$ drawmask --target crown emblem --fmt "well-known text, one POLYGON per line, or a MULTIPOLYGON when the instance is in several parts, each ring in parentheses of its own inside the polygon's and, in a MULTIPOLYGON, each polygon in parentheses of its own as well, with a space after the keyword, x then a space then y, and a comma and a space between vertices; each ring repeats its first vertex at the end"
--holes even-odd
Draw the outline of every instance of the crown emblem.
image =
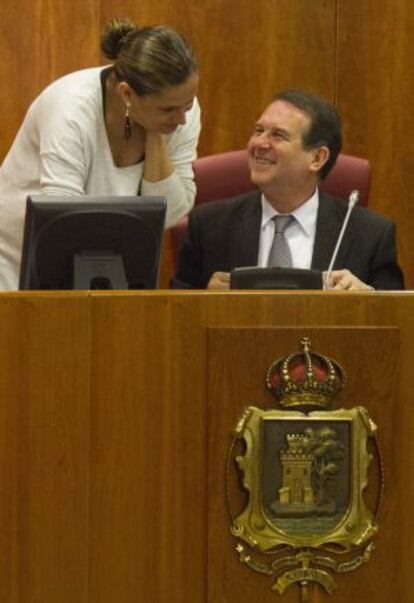
POLYGON ((270 365, 266 373, 266 385, 282 407, 328 407, 336 394, 344 386, 346 379, 345 371, 338 362, 323 355, 310 351, 311 342, 309 338, 305 337, 300 341, 303 350, 277 360, 270 365))

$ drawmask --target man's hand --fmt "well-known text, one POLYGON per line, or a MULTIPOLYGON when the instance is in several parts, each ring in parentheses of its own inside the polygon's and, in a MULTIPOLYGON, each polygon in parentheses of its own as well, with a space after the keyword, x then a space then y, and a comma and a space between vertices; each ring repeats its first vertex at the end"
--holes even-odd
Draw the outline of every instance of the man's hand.
POLYGON ((212 275, 206 289, 215 290, 229 290, 230 286, 230 273, 224 272, 216 272, 212 275))
POLYGON ((327 274, 325 271, 324 275, 325 289, 336 290, 340 290, 363 291, 373 290, 373 287, 370 286, 361 281, 348 270, 346 269, 340 270, 332 271, 330 275, 330 282, 326 283, 327 274))

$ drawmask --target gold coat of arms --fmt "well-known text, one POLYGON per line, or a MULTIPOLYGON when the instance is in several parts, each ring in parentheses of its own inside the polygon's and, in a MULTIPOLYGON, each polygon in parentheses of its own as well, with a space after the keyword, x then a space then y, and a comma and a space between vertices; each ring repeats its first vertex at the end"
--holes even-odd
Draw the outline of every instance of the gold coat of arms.
POLYGON ((236 511, 230 495, 229 502, 232 521, 231 530, 237 541, 236 547, 240 560, 254 570, 275 578, 270 588, 282 595, 291 584, 299 584, 301 602, 307 601, 309 583, 317 583, 331 594, 337 585, 333 574, 349 572, 368 560, 374 547, 373 540, 378 528, 377 519, 381 487, 380 482, 370 507, 364 497, 368 482, 369 466, 375 458, 382 483, 376 428, 365 407, 357 406, 350 409, 328 410, 337 392, 345 385, 345 370, 334 360, 310 351, 310 341, 304 337, 301 351, 273 362, 266 373, 267 386, 277 398, 278 409, 265 410, 252 406, 247 408, 236 426, 229 456, 229 471, 235 465, 240 477, 241 489, 247 494, 244 507, 236 511))

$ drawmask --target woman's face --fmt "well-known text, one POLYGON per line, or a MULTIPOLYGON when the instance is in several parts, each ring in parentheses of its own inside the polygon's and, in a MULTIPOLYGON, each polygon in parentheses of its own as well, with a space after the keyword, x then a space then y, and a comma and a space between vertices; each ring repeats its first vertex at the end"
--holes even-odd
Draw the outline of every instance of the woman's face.
POLYGON ((194 73, 183 83, 175 86, 171 86, 164 89, 159 93, 143 96, 139 96, 130 89, 130 115, 133 121, 142 126, 145 130, 165 134, 170 134, 176 130, 178 126, 186 124, 186 112, 191 109, 196 95, 199 78, 198 73, 194 73))

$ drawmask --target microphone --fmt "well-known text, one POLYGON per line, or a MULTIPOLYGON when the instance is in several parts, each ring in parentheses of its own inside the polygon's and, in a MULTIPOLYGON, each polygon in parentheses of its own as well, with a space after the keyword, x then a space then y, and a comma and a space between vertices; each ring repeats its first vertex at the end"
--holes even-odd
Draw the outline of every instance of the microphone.
POLYGON ((359 199, 360 194, 358 190, 353 190, 350 194, 348 200, 348 207, 336 245, 327 271, 325 281, 326 285, 325 289, 329 289, 329 286, 331 274, 343 237, 345 233, 348 222, 352 211, 354 207, 357 203, 359 199))

